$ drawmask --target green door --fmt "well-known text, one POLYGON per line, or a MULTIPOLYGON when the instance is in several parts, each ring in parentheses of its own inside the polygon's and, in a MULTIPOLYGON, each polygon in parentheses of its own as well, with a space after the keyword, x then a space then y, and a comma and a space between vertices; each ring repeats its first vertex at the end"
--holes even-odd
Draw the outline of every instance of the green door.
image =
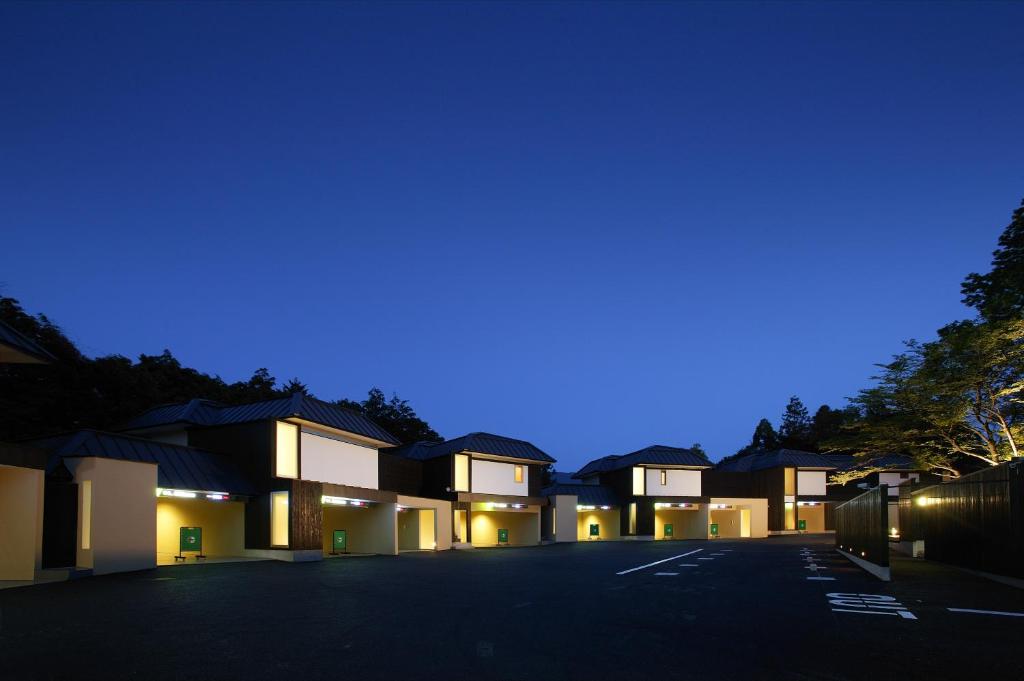
POLYGON ((807 523, 805 519, 799 519, 798 522, 797 529, 800 531, 806 531, 807 525, 807 523))
POLYGON ((667 522, 664 526, 664 538, 673 538, 673 524, 667 522))
POLYGON ((505 529, 498 529, 498 544, 507 544, 509 541, 509 531, 506 527, 505 529))
POLYGON ((193 551, 202 553, 202 527, 180 527, 179 550, 179 554, 188 551, 193 551))
POLYGON ((599 524, 595 523, 589 525, 589 536, 594 537, 599 537, 600 535, 599 524))
POLYGON ((332 546, 334 552, 347 552, 347 530, 333 530, 333 537, 332 546))

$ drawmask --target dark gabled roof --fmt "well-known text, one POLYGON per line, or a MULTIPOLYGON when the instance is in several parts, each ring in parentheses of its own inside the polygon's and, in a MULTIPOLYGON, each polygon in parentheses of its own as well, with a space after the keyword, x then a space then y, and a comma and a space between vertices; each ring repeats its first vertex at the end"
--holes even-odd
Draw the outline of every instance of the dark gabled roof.
POLYGON ((895 454, 884 454, 868 458, 842 454, 826 454, 825 457, 839 470, 844 471, 859 468, 879 468, 897 471, 915 471, 921 469, 911 457, 895 454))
POLYGON ((611 488, 603 485, 568 484, 554 484, 540 491, 542 496, 566 495, 576 495, 578 504, 585 505, 606 506, 619 506, 619 501, 611 488))
POLYGON ((236 406, 223 405, 212 401, 197 399, 184 403, 157 406, 151 409, 122 426, 119 430, 134 431, 176 424, 210 426, 254 422, 267 419, 295 417, 380 441, 397 445, 400 441, 375 423, 360 413, 298 393, 289 396, 236 406))
POLYGON ((610 455, 591 461, 572 476, 578 479, 595 474, 640 465, 657 465, 702 467, 709 468, 713 465, 705 456, 695 450, 659 445, 653 445, 625 455, 610 455))
POLYGON ((9 325, 0 320, 0 363, 48 363, 56 361, 55 357, 39 344, 25 336, 9 325))
POLYGON ((420 442, 388 450, 391 453, 413 459, 425 460, 456 453, 472 452, 548 463, 552 463, 556 460, 529 442, 486 433, 476 432, 439 443, 420 442))
POLYGON ((48 472, 55 471, 66 457, 97 457, 157 464, 158 485, 166 488, 230 493, 241 495, 253 495, 256 491, 254 487, 228 457, 196 448, 170 444, 133 436, 90 430, 83 430, 69 434, 36 441, 36 446, 49 452, 48 472))
POLYGON ((763 470, 778 467, 788 467, 832 470, 836 468, 835 464, 823 455, 804 451, 785 449, 751 453, 719 464, 717 470, 728 472, 746 472, 763 470))

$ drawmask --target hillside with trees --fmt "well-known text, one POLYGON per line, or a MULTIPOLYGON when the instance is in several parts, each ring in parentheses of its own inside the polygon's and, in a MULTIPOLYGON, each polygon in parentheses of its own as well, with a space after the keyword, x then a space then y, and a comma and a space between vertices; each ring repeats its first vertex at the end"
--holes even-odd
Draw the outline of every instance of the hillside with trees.
MULTIPOLYGON (((256 369, 248 380, 228 383, 221 378, 183 365, 167 350, 158 355, 141 354, 135 361, 118 354, 92 358, 84 355, 59 327, 44 314, 28 314, 14 298, 0 297, 0 319, 52 353, 57 361, 48 365, 0 365, 0 440, 16 440, 82 428, 108 429, 117 426, 153 406, 201 398, 228 404, 239 404, 285 396, 298 392, 310 394, 307 386, 295 377, 281 385, 265 368, 256 369)), ((394 394, 389 400, 381 389, 373 387, 364 400, 338 399, 334 403, 363 413, 405 443, 421 440, 438 441, 442 439, 415 411, 406 401, 394 394)))

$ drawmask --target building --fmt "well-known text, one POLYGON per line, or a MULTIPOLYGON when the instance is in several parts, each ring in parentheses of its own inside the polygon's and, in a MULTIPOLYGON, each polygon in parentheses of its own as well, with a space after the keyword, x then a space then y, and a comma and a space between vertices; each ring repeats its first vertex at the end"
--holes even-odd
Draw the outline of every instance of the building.
POLYGON ((443 500, 400 493, 397 482, 410 475, 408 468, 380 451, 400 444, 396 438, 359 413, 298 393, 289 396, 245 405, 227 406, 201 400, 157 407, 126 424, 122 431, 160 441, 198 448, 221 455, 230 460, 253 486, 254 492, 245 503, 245 547, 247 554, 289 560, 315 560, 340 553, 395 554, 402 550, 436 550, 450 547, 450 504, 443 500))
POLYGON ((769 533, 822 532, 834 529, 832 518, 834 500, 827 497, 827 474, 836 469, 835 464, 823 455, 795 450, 781 449, 771 451, 755 452, 721 462, 716 468, 716 473, 741 473, 749 475, 749 488, 753 497, 767 499, 767 526, 769 533))
POLYGON ((530 442, 497 435, 477 432, 439 443, 421 442, 388 450, 388 454, 397 458, 418 462, 423 466, 419 489, 424 496, 448 500, 452 507, 452 540, 456 545, 481 547, 502 545, 517 546, 535 545, 541 542, 541 509, 548 504, 547 498, 541 495, 545 470, 555 460, 530 442))
POLYGON ((36 441, 35 445, 48 453, 45 514, 43 541, 43 566, 100 574, 146 569, 173 562, 182 554, 181 527, 192 529, 197 542, 185 558, 201 555, 213 560, 245 558, 245 513, 247 502, 256 496, 256 489, 230 458, 204 450, 117 433, 84 430, 36 441), (200 528, 201 537, 194 534, 194 528, 200 528))
MULTIPOLYGON (((0 442, 0 548, 0 581, 33 581, 41 568, 43 519, 45 453, 23 446, 0 442)), ((56 360, 49 352, 5 323, 0 322, 0 364, 48 364, 56 360)))
POLYGON ((705 486, 705 475, 713 466, 703 454, 688 449, 654 445, 628 454, 606 456, 589 462, 573 476, 580 484, 576 486, 557 485, 547 490, 553 496, 565 497, 575 493, 584 499, 606 499, 604 504, 581 502, 577 504, 577 536, 586 538, 687 539, 718 537, 764 537, 765 504, 763 499, 733 494, 734 490, 715 485, 705 486), (604 494, 582 488, 604 488, 604 494))

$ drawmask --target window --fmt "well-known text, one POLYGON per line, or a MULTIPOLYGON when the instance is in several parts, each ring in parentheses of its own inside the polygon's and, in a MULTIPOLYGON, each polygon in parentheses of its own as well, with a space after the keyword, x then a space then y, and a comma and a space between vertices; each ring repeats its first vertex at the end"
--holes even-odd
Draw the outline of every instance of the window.
POLYGON ((298 444, 299 428, 295 425, 283 422, 276 422, 276 444, 275 473, 276 477, 289 478, 298 478, 298 444))
POLYGON ((792 496, 796 494, 796 472, 794 468, 784 468, 784 495, 788 496, 792 496))
POLYGON ((629 504, 629 535, 635 535, 637 530, 636 528, 637 522, 637 505, 634 501, 629 504))
POLYGON ((552 535, 557 535, 557 508, 552 508, 552 535))
POLYGON ((645 495, 645 475, 643 467, 634 467, 632 470, 632 493, 635 495, 645 495))
POLYGON ((454 487, 455 491, 469 492, 469 456, 458 454, 454 458, 454 487))
POLYGON ((514 465, 514 479, 516 483, 523 483, 523 465, 514 465))
POLYGON ((288 547, 289 543, 289 494, 287 491, 271 492, 271 546, 276 547, 288 547))
POLYGON ((91 550, 91 544, 91 480, 86 480, 81 483, 81 497, 82 511, 81 534, 81 548, 84 550, 91 550))
POLYGON ((666 486, 667 484, 667 471, 665 470, 661 470, 660 473, 660 485, 662 486, 666 486))

